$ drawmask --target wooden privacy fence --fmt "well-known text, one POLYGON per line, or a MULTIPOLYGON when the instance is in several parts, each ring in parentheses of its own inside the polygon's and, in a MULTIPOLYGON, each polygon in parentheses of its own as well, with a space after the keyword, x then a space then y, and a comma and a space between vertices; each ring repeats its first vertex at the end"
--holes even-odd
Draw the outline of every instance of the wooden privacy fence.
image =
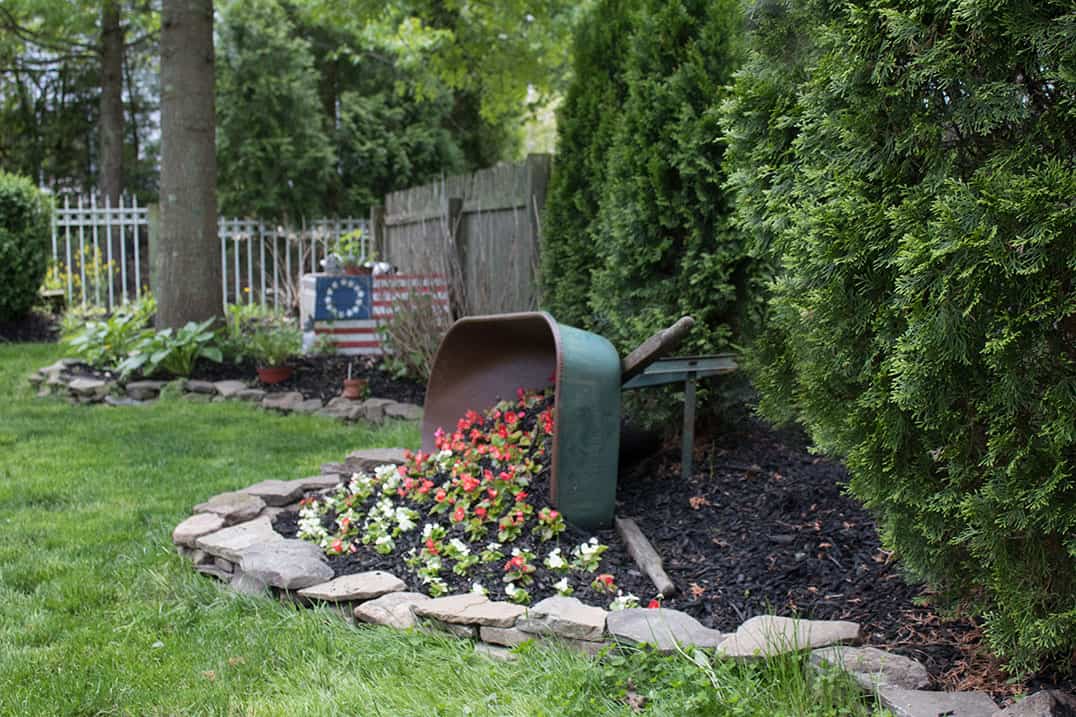
MULTIPOLYGON (((49 281, 62 287, 68 304, 103 306, 109 310, 140 297, 145 289, 152 286, 158 215, 156 205, 140 206, 134 198, 124 198, 116 208, 91 197, 65 198, 53 213, 51 250, 54 267, 49 281)), ((258 303, 279 308, 298 307, 302 273, 320 271, 319 265, 339 237, 360 228, 363 232, 363 252, 368 253, 368 220, 348 217, 337 219, 320 219, 303 223, 298 227, 281 227, 254 220, 219 218, 218 227, 224 303, 258 303)))
POLYGON ((530 310, 539 306, 538 265, 541 220, 551 168, 551 155, 530 155, 524 162, 500 165, 471 174, 448 177, 437 182, 388 194, 383 207, 372 210, 370 225, 375 245, 381 257, 410 274, 433 274, 446 276, 455 316, 530 310))

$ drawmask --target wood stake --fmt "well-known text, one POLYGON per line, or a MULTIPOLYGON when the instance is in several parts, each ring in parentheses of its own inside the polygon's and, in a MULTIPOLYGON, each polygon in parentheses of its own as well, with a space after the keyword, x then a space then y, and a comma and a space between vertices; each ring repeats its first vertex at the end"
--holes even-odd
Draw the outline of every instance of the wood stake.
POLYGON ((669 576, 664 571, 661 558, 638 526, 633 520, 624 518, 615 518, 615 526, 618 533, 625 543, 629 553, 640 568, 654 584, 658 591, 664 598, 668 598, 675 594, 677 590, 675 585, 669 576))

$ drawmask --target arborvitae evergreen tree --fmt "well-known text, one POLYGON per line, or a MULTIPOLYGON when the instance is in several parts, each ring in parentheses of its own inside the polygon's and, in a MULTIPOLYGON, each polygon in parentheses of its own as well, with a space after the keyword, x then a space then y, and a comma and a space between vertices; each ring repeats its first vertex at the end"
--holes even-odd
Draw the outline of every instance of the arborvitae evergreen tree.
POLYGON ((683 350, 706 353, 724 348, 747 333, 756 300, 754 290, 758 266, 746 253, 743 239, 730 224, 731 202, 722 186, 724 145, 718 121, 724 85, 729 82, 742 57, 743 18, 738 0, 648 0, 639 21, 628 60, 627 78, 628 94, 609 157, 600 210, 600 256, 590 297, 596 327, 623 351, 687 313, 698 321, 683 350))
POLYGON ((295 28, 278 0, 233 0, 222 7, 217 46, 217 113, 218 183, 220 210, 227 216, 256 216, 275 219, 321 214, 330 177, 335 172, 333 148, 325 131, 317 89, 318 79, 307 40, 295 37, 295 28))
POLYGON ((592 272, 599 261, 601 237, 597 222, 600 194, 604 184, 609 151, 626 94, 624 66, 631 30, 631 13, 639 4, 639 0, 599 0, 579 24, 575 36, 573 62, 573 78, 557 115, 557 154, 544 217, 541 274, 544 306, 564 323, 584 327, 592 326, 588 303, 592 272))
POLYGON ((823 0, 767 1, 754 8, 754 47, 725 112, 740 224, 781 263, 772 291, 770 330, 756 348, 756 380, 769 416, 800 418, 821 449, 843 456, 852 474, 851 490, 876 512, 886 541, 910 568, 986 615, 988 639, 1015 672, 1033 668, 1043 659, 1071 657, 1076 642, 1076 204, 1076 30, 1071 1, 861 0, 836 5, 823 0))

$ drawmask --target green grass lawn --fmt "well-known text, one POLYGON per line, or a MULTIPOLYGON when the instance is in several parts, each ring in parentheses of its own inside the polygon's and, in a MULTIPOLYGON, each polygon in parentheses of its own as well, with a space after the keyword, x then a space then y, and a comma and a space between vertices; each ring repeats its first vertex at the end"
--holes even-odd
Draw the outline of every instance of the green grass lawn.
POLYGON ((517 663, 494 663, 473 654, 471 643, 435 636, 348 624, 328 609, 303 610, 265 598, 241 596, 194 572, 171 546, 170 531, 199 502, 214 494, 270 478, 288 479, 316 473, 319 465, 361 447, 418 445, 417 426, 398 422, 376 430, 350 427, 316 417, 271 415, 241 404, 194 404, 176 399, 141 407, 74 407, 59 399, 35 399, 25 376, 62 355, 57 346, 0 345, 0 715, 166 715, 187 714, 316 715, 591 715, 634 713, 624 698, 631 691, 647 697, 646 715, 828 715, 871 714, 842 676, 807 681, 799 658, 749 668, 725 662, 705 671, 683 657, 662 658, 638 653, 592 660, 552 647, 523 647, 517 663))

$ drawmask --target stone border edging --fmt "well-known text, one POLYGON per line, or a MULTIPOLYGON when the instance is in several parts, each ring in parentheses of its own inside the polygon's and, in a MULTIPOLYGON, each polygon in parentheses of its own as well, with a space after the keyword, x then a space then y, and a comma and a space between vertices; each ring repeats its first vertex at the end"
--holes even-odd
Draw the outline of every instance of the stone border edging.
POLYGON ((37 396, 65 395, 72 404, 103 403, 114 406, 137 406, 156 400, 166 385, 177 384, 184 399, 194 402, 246 401, 284 414, 297 413, 313 414, 346 422, 383 423, 386 419, 421 420, 424 409, 417 405, 380 398, 370 398, 359 402, 337 396, 324 404, 320 398, 307 399, 299 392, 271 393, 238 380, 229 380, 213 382, 187 379, 178 379, 172 382, 143 380, 129 382, 73 376, 66 371, 72 366, 83 364, 80 360, 64 358, 29 375, 28 381, 38 389, 37 396))
POLYGON ((334 578, 319 547, 305 541, 287 539, 274 531, 271 520, 280 512, 297 508, 297 502, 304 493, 330 491, 350 473, 404 461, 403 449, 374 449, 350 453, 344 462, 322 465, 322 475, 288 481, 266 480, 238 491, 221 494, 193 508, 195 513, 177 526, 172 537, 180 555, 189 558, 198 572, 222 580, 241 593, 264 594, 267 590, 309 606, 317 603, 339 606, 350 620, 400 629, 430 629, 475 641, 475 652, 497 660, 516 660, 512 649, 529 640, 549 640, 591 656, 620 645, 650 644, 666 655, 689 649, 712 650, 715 656, 747 661, 810 648, 809 664, 818 671, 836 667, 845 671, 897 717, 1030 717, 1054 715, 1054 706, 1076 706, 1076 700, 1062 693, 1045 691, 1001 711, 986 692, 941 692, 924 690, 930 681, 926 670, 918 661, 871 647, 854 647, 842 643, 859 641, 861 627, 854 622, 801 620, 769 615, 752 616, 729 635, 706 627, 686 613, 666 608, 632 608, 610 612, 572 597, 552 596, 527 607, 470 593, 434 598, 408 590, 404 580, 380 570, 334 578))

